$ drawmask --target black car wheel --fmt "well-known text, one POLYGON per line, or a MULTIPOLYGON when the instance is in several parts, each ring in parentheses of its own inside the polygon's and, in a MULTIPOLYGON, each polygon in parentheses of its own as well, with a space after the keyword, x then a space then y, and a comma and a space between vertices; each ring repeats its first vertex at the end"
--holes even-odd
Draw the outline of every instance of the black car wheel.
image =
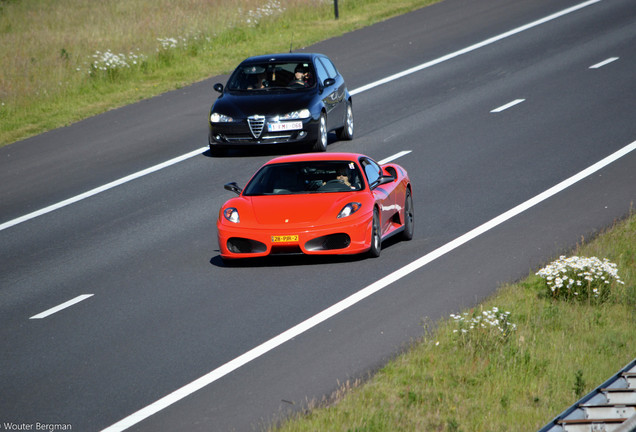
POLYGON ((406 192, 404 210, 404 230, 402 236, 404 240, 410 240, 413 238, 414 230, 414 213, 413 202, 411 194, 407 188, 406 192))
POLYGON ((352 140, 354 135, 354 122, 352 106, 350 102, 347 102, 346 110, 345 115, 345 122, 343 127, 337 131, 337 135, 339 140, 352 140))
POLYGON ((379 212, 376 207, 374 211, 372 224, 371 247, 368 253, 370 257, 379 257, 381 250, 381 236, 380 219, 379 212))
POLYGON ((327 150, 327 145, 328 141, 326 117, 324 113, 321 113, 319 124, 319 132, 317 140, 313 147, 313 150, 319 152, 323 152, 327 150))

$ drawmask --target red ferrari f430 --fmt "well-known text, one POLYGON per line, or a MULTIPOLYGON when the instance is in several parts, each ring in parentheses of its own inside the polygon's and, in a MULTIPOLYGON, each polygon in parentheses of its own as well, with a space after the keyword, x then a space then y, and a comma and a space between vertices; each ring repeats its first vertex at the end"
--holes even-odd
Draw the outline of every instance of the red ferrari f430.
POLYGON ((414 236, 414 210, 411 184, 405 168, 393 163, 381 165, 365 155, 348 153, 313 153, 278 157, 266 163, 252 177, 243 190, 235 183, 226 184, 224 188, 239 195, 230 199, 221 207, 217 221, 218 241, 222 259, 250 258, 280 253, 326 254, 353 254, 368 253, 372 258, 380 255, 382 241, 398 233, 407 241, 414 236))

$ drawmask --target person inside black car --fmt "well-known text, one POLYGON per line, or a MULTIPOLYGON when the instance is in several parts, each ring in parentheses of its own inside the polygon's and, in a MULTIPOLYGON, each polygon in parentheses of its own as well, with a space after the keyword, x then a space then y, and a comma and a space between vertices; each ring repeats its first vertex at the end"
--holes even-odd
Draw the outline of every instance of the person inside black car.
POLYGON ((298 64, 295 69, 294 76, 294 80, 291 81, 289 85, 291 87, 311 87, 311 74, 308 69, 302 64, 298 64))
POLYGON ((262 89, 266 87, 267 85, 266 77, 266 73, 264 72, 255 75, 255 81, 247 87, 248 90, 255 89, 262 89))

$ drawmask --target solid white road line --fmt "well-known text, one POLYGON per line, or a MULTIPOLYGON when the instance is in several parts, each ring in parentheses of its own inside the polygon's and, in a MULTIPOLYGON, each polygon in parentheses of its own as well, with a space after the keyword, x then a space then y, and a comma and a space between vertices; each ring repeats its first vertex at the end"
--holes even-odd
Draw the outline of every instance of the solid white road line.
POLYGON ((490 111, 492 113, 498 113, 512 107, 525 101, 525 99, 516 99, 516 100, 509 102, 509 103, 499 107, 490 111))
MULTIPOLYGON (((136 179, 155 172, 188 159, 199 155, 208 150, 204 147, 186 154, 130 175, 102 186, 55 204, 7 222, 0 224, 0 231, 61 208, 90 197, 136 179)), ((399 154, 391 159, 385 159, 385 162, 379 161, 380 164, 386 163, 403 155, 399 154)), ((402 153, 407 154, 410 150, 402 153)))
POLYGON ((401 78, 408 75, 415 73, 446 61, 476 50, 499 41, 548 22, 586 7, 601 1, 602 0, 590 0, 566 9, 543 18, 525 25, 493 37, 473 45, 422 64, 361 87, 350 92, 353 95, 366 91, 370 89, 401 78))
POLYGON ((101 432, 113 432, 125 430, 210 384, 222 378, 230 373, 327 320, 422 267, 473 239, 560 192, 594 173, 631 152, 636 150, 636 140, 625 147, 566 180, 459 237, 447 244, 414 261, 306 320, 227 363, 213 370, 207 374, 134 413, 105 429, 101 432))
POLYGON ((0 225, 0 231, 21 223, 64 207, 126 183, 136 179, 155 172, 193 157, 199 155, 208 149, 206 147, 191 152, 125 177, 68 199, 31 213, 4 223, 0 225))
MULTIPOLYGON (((599 2, 603 0, 590 0, 512 30, 463 49, 388 77, 361 87, 350 91, 350 95, 361 93, 370 89, 406 76, 467 53, 478 49, 560 17, 599 2)), ((207 150, 207 146, 166 162, 128 176, 121 179, 37 211, 4 223, 0 224, 0 231, 79 201, 143 176, 198 155, 207 150)))
POLYGON ((588 68, 591 69, 597 69, 602 67, 615 61, 619 59, 619 57, 611 57, 599 63, 593 65, 588 68))
POLYGON ((381 165, 388 163, 401 157, 412 152, 411 150, 406 150, 408 151, 402 151, 392 156, 390 156, 378 162, 381 165))
POLYGON ((89 298, 93 296, 93 294, 85 294, 77 297, 59 305, 34 316, 30 317, 30 319, 42 319, 47 317, 53 314, 69 307, 89 298))

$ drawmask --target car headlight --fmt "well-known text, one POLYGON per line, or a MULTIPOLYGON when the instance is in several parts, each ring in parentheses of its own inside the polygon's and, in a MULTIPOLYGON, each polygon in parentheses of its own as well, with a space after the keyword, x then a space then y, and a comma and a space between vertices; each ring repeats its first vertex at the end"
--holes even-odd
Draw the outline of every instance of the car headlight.
POLYGON ((279 117, 280 120, 288 120, 305 119, 310 117, 311 115, 310 111, 307 109, 301 109, 303 110, 294 111, 286 114, 279 117))
POLYGON ((233 118, 220 113, 212 112, 210 116, 210 121, 213 123, 218 123, 233 122, 233 118))
POLYGON ((339 213, 337 217, 342 218, 347 217, 358 211, 361 207, 361 203, 355 202, 351 202, 344 206, 342 210, 339 213))
POLYGON ((237 209, 232 207, 229 207, 223 211, 223 216, 229 221, 233 223, 239 223, 240 221, 239 214, 237 209))

